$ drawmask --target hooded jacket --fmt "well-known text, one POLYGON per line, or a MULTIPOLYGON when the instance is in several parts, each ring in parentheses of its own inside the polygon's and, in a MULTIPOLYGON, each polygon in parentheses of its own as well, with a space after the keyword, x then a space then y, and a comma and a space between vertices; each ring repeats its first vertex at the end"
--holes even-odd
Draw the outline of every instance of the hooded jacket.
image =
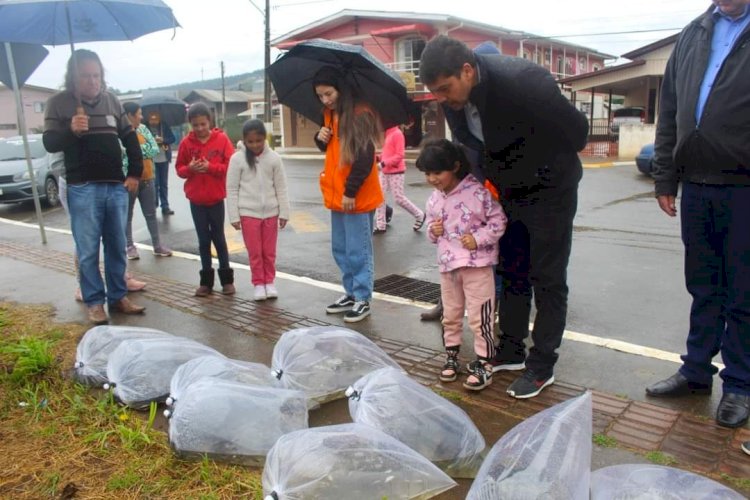
POLYGON ((395 174, 404 173, 406 169, 405 158, 405 137, 399 126, 390 128, 385 131, 384 141, 380 157, 382 165, 382 172, 385 174, 395 174))
POLYGON ((472 88, 469 99, 479 110, 484 140, 484 145, 469 132, 464 109, 454 110, 444 104, 443 109, 454 137, 470 149, 481 151, 480 166, 484 175, 502 194, 502 198, 514 198, 543 187, 564 187, 576 185, 582 176, 582 166, 577 153, 585 147, 588 133, 588 122, 584 114, 579 111, 562 95, 556 82, 548 70, 534 63, 517 57, 475 54, 480 81, 472 88))
POLYGON ((180 143, 175 167, 177 172, 178 176, 185 179, 184 190, 186 196, 193 204, 209 206, 220 202, 226 198, 226 175, 229 161, 235 150, 229 139, 221 129, 213 128, 208 139, 204 144, 195 136, 194 132, 190 132, 180 143), (210 166, 207 173, 197 173, 190 170, 189 165, 194 158, 199 159, 204 158, 208 160, 210 166))
POLYGON ((498 240, 504 234, 507 223, 507 218, 502 208, 493 198, 490 193, 473 175, 469 174, 452 190, 447 194, 439 190, 435 190, 428 200, 426 207, 426 220, 430 221, 428 225, 427 236, 431 242, 438 244, 438 266, 441 273, 449 272, 462 267, 484 267, 496 264, 498 257, 498 240), (474 250, 469 250, 463 247, 460 238, 467 233, 473 235, 478 247, 474 250), (431 227, 436 220, 442 221, 444 232, 439 238, 432 234, 431 227))
POLYGON ((750 28, 745 29, 739 36, 717 75, 707 100, 699 123, 696 123, 696 105, 711 50, 714 24, 713 5, 706 12, 687 25, 679 36, 666 68, 660 102, 660 110, 655 141, 654 176, 656 195, 677 195, 679 181, 716 185, 750 185, 750 28))

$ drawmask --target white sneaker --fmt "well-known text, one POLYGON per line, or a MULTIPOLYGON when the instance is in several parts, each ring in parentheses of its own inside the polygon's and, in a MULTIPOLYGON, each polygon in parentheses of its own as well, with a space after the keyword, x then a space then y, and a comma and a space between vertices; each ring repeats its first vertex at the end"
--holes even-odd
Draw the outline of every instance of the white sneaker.
POLYGON ((266 287, 263 285, 256 285, 254 288, 254 299, 255 301, 259 301, 266 300, 267 296, 266 291, 266 287))
POLYGON ((277 298, 278 296, 278 291, 273 283, 269 283, 271 284, 266 284, 265 287, 266 298, 271 299, 277 298))

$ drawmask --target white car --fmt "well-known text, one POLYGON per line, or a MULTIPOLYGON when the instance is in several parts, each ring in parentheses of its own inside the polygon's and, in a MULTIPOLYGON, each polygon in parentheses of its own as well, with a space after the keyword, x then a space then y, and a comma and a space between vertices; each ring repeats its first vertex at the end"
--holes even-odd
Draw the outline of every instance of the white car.
POLYGON ((614 135, 619 135, 620 125, 628 123, 644 123, 646 118, 645 113, 645 108, 641 107, 624 107, 613 111, 610 126, 610 132, 614 135))
MULTIPOLYGON (((13 203, 33 200, 33 194, 22 136, 15 136, 7 138, 0 138, 0 203, 13 203)), ((58 183, 58 178, 64 171, 64 158, 62 153, 48 153, 43 146, 41 134, 33 134, 28 136, 29 147, 34 174, 40 199, 44 200, 47 205, 51 207, 57 206, 60 202, 58 183)))

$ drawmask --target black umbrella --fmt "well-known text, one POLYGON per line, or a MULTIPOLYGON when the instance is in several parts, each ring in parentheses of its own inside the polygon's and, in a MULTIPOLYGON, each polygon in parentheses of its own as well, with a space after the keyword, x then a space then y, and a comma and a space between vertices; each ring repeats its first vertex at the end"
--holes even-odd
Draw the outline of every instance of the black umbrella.
POLYGON ((157 112, 160 114, 161 120, 171 126, 183 124, 187 121, 186 112, 186 103, 180 99, 171 96, 151 95, 141 99, 140 104, 145 121, 147 120, 150 113, 157 112))
POLYGON ((313 89, 312 80, 319 69, 325 66, 332 66, 338 69, 357 92, 360 98, 371 104, 379 114, 385 128, 407 122, 409 101, 403 81, 398 75, 372 56, 363 47, 318 39, 299 43, 276 60, 266 71, 274 87, 278 101, 317 123, 322 125, 322 106, 313 89))

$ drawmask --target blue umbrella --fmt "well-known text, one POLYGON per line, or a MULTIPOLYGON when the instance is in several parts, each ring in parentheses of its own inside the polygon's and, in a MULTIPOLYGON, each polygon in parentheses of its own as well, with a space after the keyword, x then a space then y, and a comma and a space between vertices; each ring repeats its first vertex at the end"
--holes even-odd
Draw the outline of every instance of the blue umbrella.
POLYGON ((46 45, 69 44, 73 53, 75 42, 132 40, 149 33, 179 26, 170 8, 160 0, 3 0, 0 4, 0 42, 4 42, 8 66, 19 111, 19 127, 24 139, 28 165, 43 242, 46 241, 34 176, 30 160, 23 114, 20 110, 20 92, 11 43, 46 45))
POLYGON ((0 5, 0 41, 31 43, 46 45, 57 45, 99 41, 115 41, 132 40, 149 33, 180 26, 170 8, 160 0, 4 0, 0 5))

